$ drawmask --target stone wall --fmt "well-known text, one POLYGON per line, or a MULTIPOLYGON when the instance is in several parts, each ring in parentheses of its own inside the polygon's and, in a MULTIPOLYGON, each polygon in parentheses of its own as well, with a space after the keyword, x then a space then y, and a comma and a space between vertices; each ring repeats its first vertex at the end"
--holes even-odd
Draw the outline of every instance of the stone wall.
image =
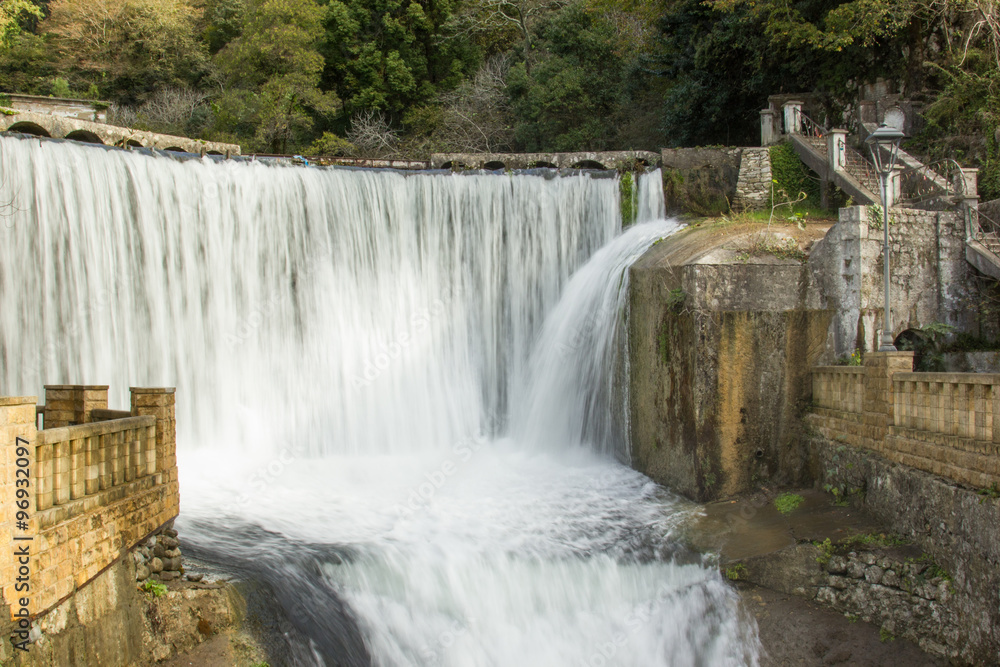
MULTIPOLYGON (((965 257, 965 232, 963 219, 955 213, 894 208, 891 212, 890 228, 892 331, 894 337, 906 330, 940 322, 954 326, 960 330, 971 330, 975 316, 966 306, 972 269, 965 257)), ((882 324, 884 295, 882 254, 883 234, 878 220, 871 220, 867 207, 856 206, 840 209, 840 221, 814 247, 810 255, 811 279, 818 289, 822 306, 834 312, 830 344, 834 356, 848 355, 855 349, 878 350, 882 324)))
POLYGON ((10 101, 10 107, 16 110, 64 117, 101 123, 105 123, 110 102, 16 94, 5 94, 10 101))
POLYGON ((925 639, 916 638, 926 650, 952 657, 960 664, 995 664, 1000 651, 1000 570, 1000 499, 958 486, 942 478, 908 466, 898 465, 871 451, 832 440, 815 432, 807 442, 817 486, 849 490, 849 501, 876 516, 889 530, 914 542, 918 553, 928 556, 915 563, 876 564, 884 576, 875 582, 877 571, 872 570, 872 581, 867 581, 868 556, 854 558, 865 564, 864 585, 858 576, 858 564, 841 574, 842 563, 835 562, 822 596, 826 602, 851 613, 864 613, 902 637, 915 628, 925 639), (930 560, 943 572, 912 571, 908 566, 925 564, 930 560), (888 570, 901 578, 899 584, 883 578, 888 570))
MULTIPOLYGON (((75 425, 35 432, 35 398, 0 398, 0 443, 6 456, 0 469, 0 486, 5 514, 0 519, 0 573, 3 581, 2 600, 17 614, 24 607, 26 617, 39 618, 80 591, 131 548, 177 516, 179 506, 173 413, 174 389, 137 389, 132 390, 132 415, 129 419, 75 425), (26 516, 14 516, 15 502, 21 502, 26 516), (28 549, 22 560, 14 556, 16 549, 28 549), (24 588, 19 590, 17 574, 22 573, 24 588), (14 444, 16 437, 23 438, 19 452, 14 444)), ((60 388, 55 395, 89 391, 82 387, 60 388)))
POLYGON ((818 368, 813 371, 813 412, 806 416, 807 425, 828 439, 873 451, 889 460, 916 468, 974 488, 1000 487, 1000 376, 989 374, 933 373, 911 373, 913 352, 868 353, 861 373, 849 371, 842 367, 818 368))
POLYGON ((734 210, 756 210, 770 207, 772 180, 772 175, 769 152, 768 148, 742 148, 739 176, 733 206, 734 210))
POLYGON ((14 648, 6 638, 18 630, 4 603, 0 600, 0 664, 12 667, 132 667, 136 665, 149 665, 189 649, 238 622, 245 610, 245 603, 231 586, 216 584, 172 584, 159 598, 136 587, 136 568, 131 557, 125 557, 115 561, 88 584, 48 613, 32 622, 29 633, 31 642, 25 652, 14 648))

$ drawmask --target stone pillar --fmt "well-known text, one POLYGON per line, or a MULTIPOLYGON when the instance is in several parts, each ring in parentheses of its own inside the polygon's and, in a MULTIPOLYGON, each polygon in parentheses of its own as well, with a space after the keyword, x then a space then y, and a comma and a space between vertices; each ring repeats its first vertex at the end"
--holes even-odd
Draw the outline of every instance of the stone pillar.
POLYGON ((131 394, 131 415, 136 416, 150 415, 156 417, 156 450, 155 473, 159 476, 158 483, 177 481, 176 456, 175 393, 175 388, 138 388, 134 387, 129 389, 131 394))
POLYGON ((801 112, 802 102, 798 101, 788 101, 783 104, 784 130, 785 134, 801 134, 801 112))
POLYGON ((45 385, 44 429, 55 428, 78 424, 89 423, 93 421, 92 415, 93 409, 108 409, 108 385, 45 385))
MULTIPOLYGON (((36 469, 35 445, 36 437, 35 417, 37 398, 32 397, 0 397, 0 506, 3 510, 0 521, 0 598, 11 610, 12 619, 19 611, 22 596, 34 601, 34 596, 15 591, 21 567, 16 551, 27 546, 32 590, 39 586, 37 560, 38 548, 36 510, 36 469), (24 519, 18 519, 18 511, 25 511, 24 519), (24 469, 25 473, 18 475, 18 469, 24 469), (23 510, 18 504, 26 505, 23 510)), ((29 606, 29 613, 37 612, 37 605, 32 602, 29 606)))
MULTIPOLYGON (((901 169, 897 167, 892 170, 888 177, 887 197, 888 201, 888 208, 890 209, 898 202, 902 200, 902 186, 901 169)), ((877 195, 881 198, 881 191, 877 195)))
POLYGON ((769 108, 760 111, 761 135, 761 147, 767 147, 773 145, 779 142, 780 138, 780 133, 776 131, 775 125, 776 115, 774 110, 769 108))
POLYGON ((953 184, 957 193, 964 198, 974 198, 978 199, 978 168, 961 168, 961 170, 954 175, 953 184))
POLYGON ((869 352, 865 354, 864 361, 865 372, 862 402, 862 417, 865 441, 871 443, 873 449, 881 450, 889 428, 894 424, 894 402, 892 376, 898 372, 912 372, 914 352, 910 351, 898 351, 896 352, 869 352))
POLYGON ((829 166, 832 171, 839 172, 844 170, 846 166, 846 148, 847 130, 839 129, 830 129, 828 135, 828 144, 829 166))
POLYGON ((878 117, 876 101, 871 100, 862 100, 858 102, 858 118, 861 123, 869 123, 874 124, 878 122, 877 115, 878 117))

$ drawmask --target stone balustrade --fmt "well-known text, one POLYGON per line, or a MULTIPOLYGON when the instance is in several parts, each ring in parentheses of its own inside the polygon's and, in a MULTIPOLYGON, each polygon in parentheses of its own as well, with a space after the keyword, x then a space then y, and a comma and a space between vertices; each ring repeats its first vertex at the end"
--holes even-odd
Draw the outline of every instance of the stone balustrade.
POLYGON ((9 606, 12 615, 21 599, 27 600, 31 618, 45 614, 87 584, 141 542, 174 519, 180 507, 175 453, 174 388, 132 388, 129 412, 107 410, 107 386, 55 385, 46 388, 44 414, 45 430, 37 430, 35 420, 39 409, 35 397, 0 397, 0 506, 6 509, 0 520, 0 607, 9 606), (21 569, 30 580, 29 595, 14 588, 21 569), (15 547, 29 549, 28 564, 15 560, 15 547), (23 506, 24 515, 19 517, 12 508, 23 506))
POLYGON ((912 352, 868 353, 863 367, 820 367, 813 370, 813 409, 806 422, 828 439, 876 451, 887 459, 932 473, 974 488, 986 488, 1000 483, 1000 421, 1000 394, 1000 374, 948 373, 912 373, 912 352))
POLYGON ((39 512, 134 480, 156 472, 156 418, 151 415, 44 430, 37 433, 36 450, 36 507, 39 512))
POLYGON ((813 403, 818 406, 844 412, 861 413, 863 400, 863 383, 866 370, 860 366, 817 367, 813 372, 813 403))

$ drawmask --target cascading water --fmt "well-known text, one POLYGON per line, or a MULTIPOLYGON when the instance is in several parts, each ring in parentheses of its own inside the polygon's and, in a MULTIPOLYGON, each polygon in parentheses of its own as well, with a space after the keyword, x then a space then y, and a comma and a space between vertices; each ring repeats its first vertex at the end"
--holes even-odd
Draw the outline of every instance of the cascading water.
MULTIPOLYGON (((2 137, 0 202, 12 203, 0 221, 0 380, 4 393, 39 391, 42 383, 107 382, 123 403, 128 385, 177 385, 183 538, 200 553, 268 581, 293 630, 283 656, 291 664, 461 665, 683 665, 756 664, 753 624, 740 619, 734 595, 716 572, 679 547, 672 535, 691 508, 621 464, 621 392, 615 383, 627 267, 648 245, 677 228, 666 220, 636 225, 618 237, 618 185, 608 176, 465 175, 312 169, 154 157, 53 142, 2 137)), ((654 220, 662 211, 656 172, 639 179, 640 220, 654 220)))

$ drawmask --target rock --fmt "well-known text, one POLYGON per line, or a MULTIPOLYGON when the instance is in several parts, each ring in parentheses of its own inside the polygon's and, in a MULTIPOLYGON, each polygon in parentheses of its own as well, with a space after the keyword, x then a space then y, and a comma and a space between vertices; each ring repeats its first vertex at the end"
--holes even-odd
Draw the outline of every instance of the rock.
POLYGON ((204 578, 204 574, 200 573, 195 574, 187 574, 186 577, 188 581, 196 582, 200 582, 204 578))
POLYGON ((159 557, 155 557, 150 560, 149 564, 149 568, 150 572, 155 574, 162 572, 164 568, 164 563, 159 557))
POLYGON ((181 551, 177 548, 173 549, 169 549, 165 552, 165 556, 169 558, 181 557, 181 551))
POLYGON ((900 588, 901 580, 899 576, 893 570, 888 570, 883 574, 881 583, 885 586, 896 588, 900 588))
POLYGON ((837 555, 833 555, 828 562, 827 567, 827 571, 831 574, 836 574, 838 575, 847 573, 847 561, 844 557, 837 555))
POLYGON ((163 558, 166 554, 166 549, 163 544, 158 542, 153 548, 152 553, 154 557, 163 558))
POLYGON ((138 565, 144 562, 145 558, 142 553, 137 550, 132 552, 132 557, 135 564, 138 565))
POLYGON ((868 552, 862 552, 859 556, 859 560, 867 566, 872 566, 876 564, 877 559, 874 553, 868 552))
POLYGON ((865 566, 862 562, 855 560, 848 561, 847 570, 847 575, 854 579, 859 579, 863 577, 865 572, 865 566))
POLYGON ((178 573, 171 571, 162 571, 159 576, 161 581, 171 581, 179 577, 178 573))
POLYGON ((182 564, 182 559, 179 557, 174 557, 172 558, 167 558, 163 559, 164 570, 177 571, 181 570, 182 564))
POLYGON ((175 538, 178 537, 178 533, 175 529, 171 528, 168 528, 163 531, 163 534, 169 537, 175 538))
POLYGON ((871 584, 878 584, 881 582, 884 572, 881 568, 876 565, 871 565, 865 569, 864 577, 866 581, 871 584))
POLYGON ((163 544, 164 547, 168 549, 175 548, 179 546, 179 540, 175 537, 165 535, 158 538, 158 543, 163 544))
POLYGON ((136 581, 143 581, 149 578, 150 574, 149 568, 145 564, 141 564, 136 567, 136 581))
POLYGON ((830 586, 835 589, 841 590, 845 590, 848 586, 848 582, 849 580, 844 577, 836 576, 830 576, 830 586))

